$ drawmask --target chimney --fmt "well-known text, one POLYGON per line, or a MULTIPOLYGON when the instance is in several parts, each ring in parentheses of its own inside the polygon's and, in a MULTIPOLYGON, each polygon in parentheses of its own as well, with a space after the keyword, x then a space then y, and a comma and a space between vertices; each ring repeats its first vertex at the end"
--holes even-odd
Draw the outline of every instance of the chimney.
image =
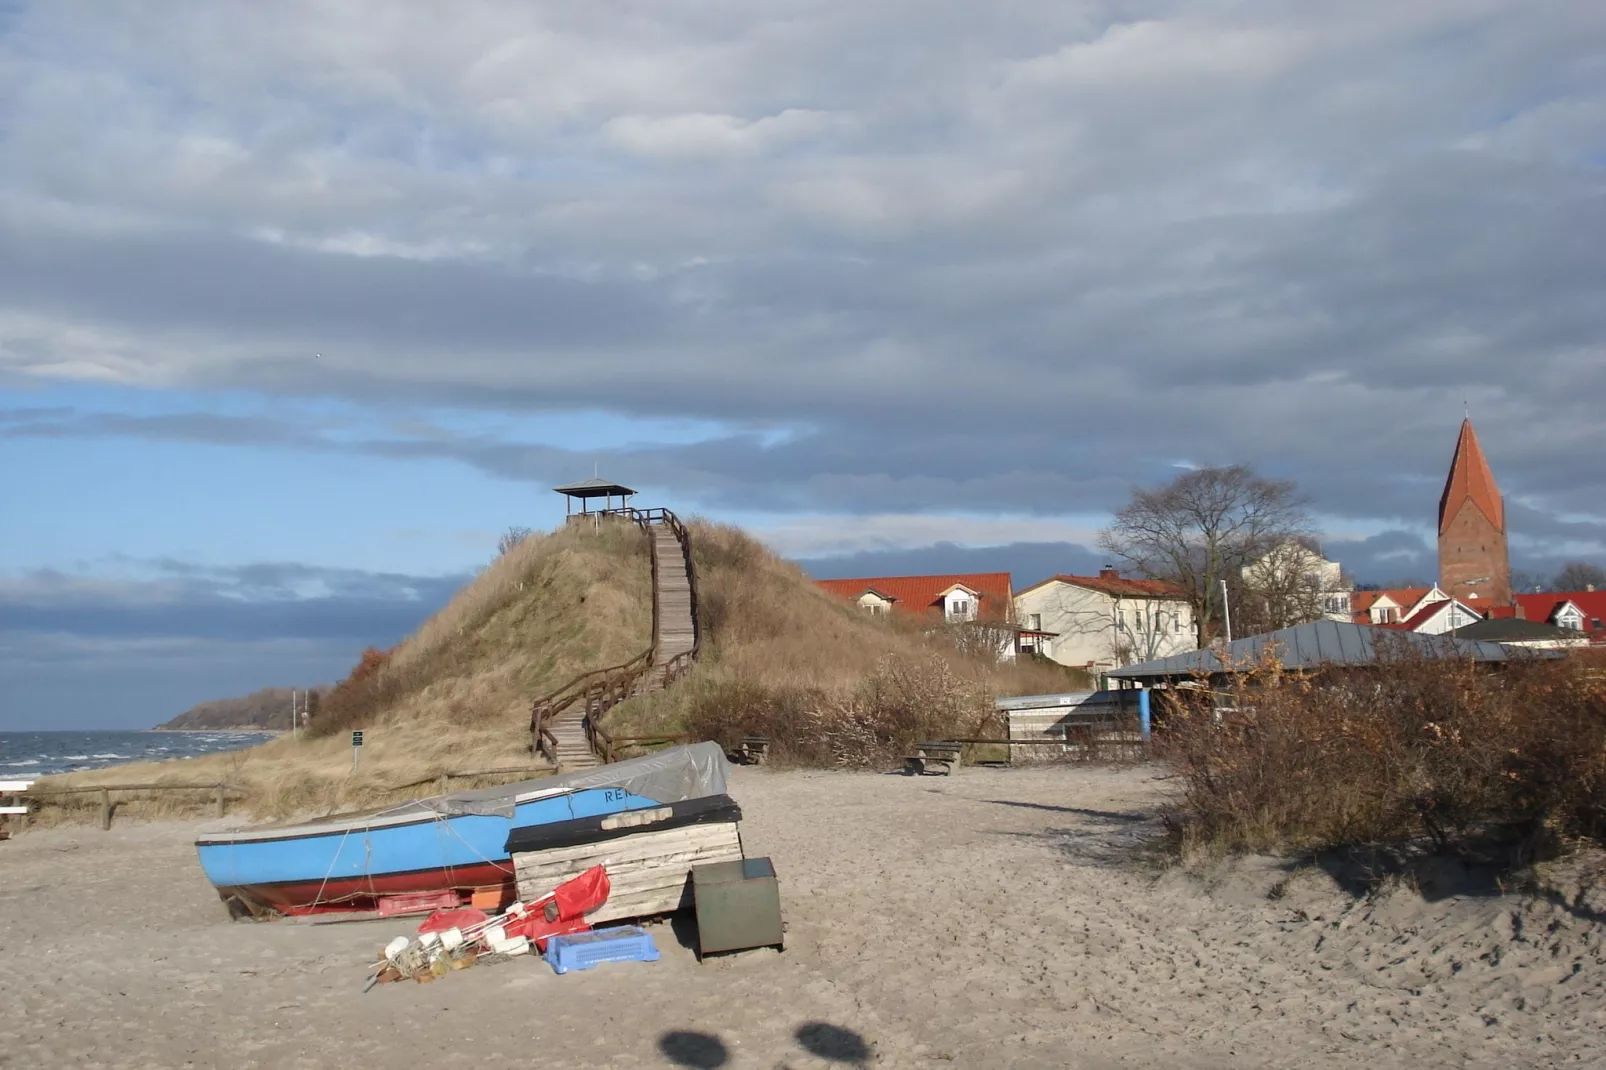
POLYGON ((1591 583, 1587 583, 1585 587, 1586 592, 1592 593, 1595 592, 1596 588, 1595 584, 1591 583))
POLYGON ((1525 609, 1520 601, 1517 597, 1513 596, 1512 600, 1512 604, 1514 611, 1514 617, 1519 620, 1525 620, 1526 616, 1525 609))
POLYGON ((1099 575, 1100 580, 1115 580, 1120 578, 1120 573, 1118 569, 1112 566, 1106 565, 1100 568, 1099 575))

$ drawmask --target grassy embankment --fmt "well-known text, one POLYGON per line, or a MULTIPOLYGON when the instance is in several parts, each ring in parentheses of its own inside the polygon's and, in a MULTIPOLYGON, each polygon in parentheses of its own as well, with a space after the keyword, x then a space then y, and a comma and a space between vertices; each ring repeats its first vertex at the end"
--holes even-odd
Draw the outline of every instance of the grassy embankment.
MULTIPOLYGON (((230 808, 262 818, 285 818, 387 804, 430 792, 415 785, 443 772, 527 766, 529 702, 585 671, 623 662, 650 644, 651 604, 649 553, 638 530, 622 526, 597 535, 574 529, 533 536, 494 562, 443 609, 387 655, 372 657, 324 698, 313 739, 280 738, 259 747, 187 761, 139 764, 50 779, 40 787, 133 783, 204 783, 223 780, 242 789, 230 808), (350 727, 366 730, 359 770, 351 771, 350 727)), ((617 735, 682 731, 727 742, 753 731, 773 736, 780 761, 854 765, 882 762, 919 737, 976 733, 985 727, 993 694, 1021 694, 1070 688, 1086 682, 1053 665, 997 666, 907 622, 874 619, 820 592, 795 565, 782 561, 739 530, 698 522, 693 527, 705 636, 703 662, 670 691, 622 705, 605 722, 617 735)), ((119 815, 156 817, 207 813, 208 793, 119 794, 119 815)), ((95 794, 54 799, 40 820, 93 819, 99 812, 95 794)), ((454 779, 453 789, 477 783, 454 779)))

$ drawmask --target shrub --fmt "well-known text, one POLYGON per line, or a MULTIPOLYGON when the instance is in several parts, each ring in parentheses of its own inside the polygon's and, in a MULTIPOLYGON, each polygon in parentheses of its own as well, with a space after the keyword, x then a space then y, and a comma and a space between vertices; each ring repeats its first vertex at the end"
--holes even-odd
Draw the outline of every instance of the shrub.
POLYGON ((768 686, 747 675, 698 680, 689 685, 686 728, 696 738, 712 739, 733 748, 744 735, 766 735, 777 758, 785 762, 813 765, 863 767, 884 764, 926 739, 969 738, 987 730, 997 731, 992 704, 986 691, 956 675, 944 657, 930 655, 913 661, 887 656, 851 693, 792 685, 768 686))
POLYGON ((1167 818, 1181 846, 1256 851, 1402 843, 1426 836, 1438 850, 1460 850, 1484 840, 1518 845, 1531 858, 1552 851, 1567 836, 1606 836, 1606 694, 1579 661, 1523 659, 1497 669, 1448 658, 1426 658, 1393 652, 1372 668, 1301 675, 1266 666, 1238 676, 1226 695, 1170 691, 1159 744, 1183 779, 1184 793, 1167 818))

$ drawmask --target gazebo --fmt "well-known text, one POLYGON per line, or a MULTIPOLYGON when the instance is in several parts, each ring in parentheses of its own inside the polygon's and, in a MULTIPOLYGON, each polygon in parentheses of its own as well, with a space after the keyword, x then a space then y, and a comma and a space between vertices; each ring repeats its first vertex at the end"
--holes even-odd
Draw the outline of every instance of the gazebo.
POLYGON ((577 498, 582 505, 578 515, 586 515, 592 512, 589 508, 589 501, 599 498, 604 499, 604 508, 595 512, 611 512, 615 507, 613 499, 617 496, 619 509, 628 508, 628 498, 635 494, 635 490, 601 478, 593 478, 554 488, 555 492, 566 495, 566 516, 571 517, 577 515, 572 506, 577 498))

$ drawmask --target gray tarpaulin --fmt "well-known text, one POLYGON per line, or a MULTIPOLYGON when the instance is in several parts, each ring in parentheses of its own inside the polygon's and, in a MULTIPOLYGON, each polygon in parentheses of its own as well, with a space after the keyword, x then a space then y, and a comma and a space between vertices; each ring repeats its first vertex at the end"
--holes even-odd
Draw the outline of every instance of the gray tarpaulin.
POLYGON ((674 747, 645 756, 588 770, 420 800, 418 806, 446 815, 472 814, 511 817, 519 795, 558 794, 598 788, 617 788, 666 804, 695 798, 726 793, 727 759, 718 743, 706 742, 674 747))

